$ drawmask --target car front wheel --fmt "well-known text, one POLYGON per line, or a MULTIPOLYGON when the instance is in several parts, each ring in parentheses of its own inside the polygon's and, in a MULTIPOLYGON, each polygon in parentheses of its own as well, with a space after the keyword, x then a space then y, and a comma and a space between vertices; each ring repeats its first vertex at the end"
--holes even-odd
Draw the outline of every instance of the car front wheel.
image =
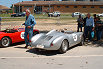
POLYGON ((57 15, 58 18, 60 15, 57 15))
POLYGON ((60 53, 65 53, 68 49, 69 46, 67 45, 69 45, 67 40, 63 40, 61 46, 59 50, 60 53))
POLYGON ((0 46, 1 47, 8 47, 11 43, 11 42, 10 38, 6 37, 4 37, 1 39, 0 46))

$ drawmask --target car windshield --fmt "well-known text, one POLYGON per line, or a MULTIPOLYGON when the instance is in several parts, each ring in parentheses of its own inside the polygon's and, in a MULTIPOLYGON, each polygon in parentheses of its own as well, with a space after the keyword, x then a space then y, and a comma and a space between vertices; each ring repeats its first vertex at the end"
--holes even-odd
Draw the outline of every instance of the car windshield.
POLYGON ((19 31, 15 29, 7 29, 1 32, 10 33, 14 33, 19 31))
POLYGON ((19 28, 18 31, 24 31, 24 28, 19 28))

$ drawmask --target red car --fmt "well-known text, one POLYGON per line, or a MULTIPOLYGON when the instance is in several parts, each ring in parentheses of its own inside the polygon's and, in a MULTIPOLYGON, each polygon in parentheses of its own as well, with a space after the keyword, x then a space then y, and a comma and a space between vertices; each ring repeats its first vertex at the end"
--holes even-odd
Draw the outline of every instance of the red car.
MULTIPOLYGON (((24 35, 25 29, 23 28, 19 28, 17 29, 8 29, 1 31, 0 32, 0 47, 7 47, 11 44, 18 42, 20 42, 24 41, 24 35)), ((40 33, 39 32, 39 31, 35 29, 34 31, 33 29, 33 35, 40 33)))

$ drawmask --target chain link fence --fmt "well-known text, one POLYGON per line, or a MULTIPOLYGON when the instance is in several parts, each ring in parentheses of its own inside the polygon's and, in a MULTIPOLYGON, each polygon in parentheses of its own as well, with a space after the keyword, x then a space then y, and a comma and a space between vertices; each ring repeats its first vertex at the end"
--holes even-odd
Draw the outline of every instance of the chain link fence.
MULTIPOLYGON (((77 29, 77 24, 76 19, 75 19, 71 17, 65 17, 61 16, 59 17, 35 17, 36 21, 37 24, 35 25, 34 29, 37 29, 41 31, 49 31, 53 29, 59 30, 64 29, 66 29, 72 31, 76 31, 77 29)), ((9 17, 7 18, 2 18, 1 25, 1 30, 3 30, 9 28, 24 28, 24 26, 22 25, 25 21, 25 17, 9 17)))

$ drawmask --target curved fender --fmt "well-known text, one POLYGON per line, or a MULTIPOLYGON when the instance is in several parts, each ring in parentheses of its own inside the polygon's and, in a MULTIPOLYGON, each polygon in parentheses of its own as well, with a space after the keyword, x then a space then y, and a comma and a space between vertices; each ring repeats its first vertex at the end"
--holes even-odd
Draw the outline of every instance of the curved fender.
POLYGON ((44 35, 45 34, 36 34, 38 35, 34 35, 31 39, 32 42, 34 42, 38 39, 44 35))
POLYGON ((55 47, 56 50, 58 50, 61 46, 63 40, 66 39, 68 40, 68 37, 66 36, 60 36, 58 37, 52 42, 54 47, 55 47))
POLYGON ((0 35, 0 40, 5 36, 0 35))

